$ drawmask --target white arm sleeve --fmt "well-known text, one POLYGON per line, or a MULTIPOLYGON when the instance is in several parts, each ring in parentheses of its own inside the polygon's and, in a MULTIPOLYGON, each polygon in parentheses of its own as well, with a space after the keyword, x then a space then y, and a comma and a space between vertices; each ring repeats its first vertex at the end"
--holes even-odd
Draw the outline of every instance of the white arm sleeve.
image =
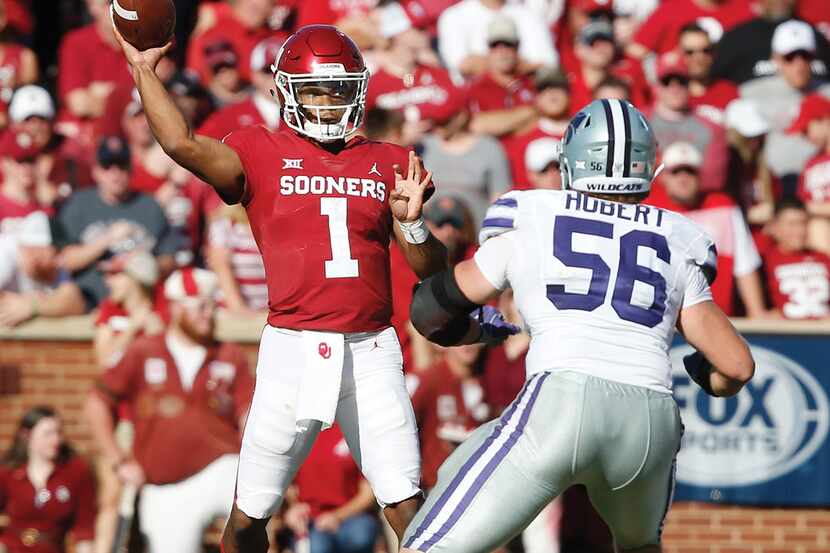
POLYGON ((747 225, 742 214, 738 208, 734 208, 732 215, 733 234, 735 239, 734 264, 733 272, 736 277, 744 276, 756 270, 760 267, 762 262, 747 225))
POLYGON ((684 294, 682 307, 687 308, 705 301, 710 301, 713 299, 710 287, 704 272, 701 267, 693 263, 687 263, 685 269, 685 274, 681 277, 684 281, 684 294))
POLYGON ((511 232, 496 236, 486 241, 477 251, 473 257, 479 269, 485 278, 498 290, 503 290, 509 285, 508 272, 509 263, 513 253, 515 232, 511 232))

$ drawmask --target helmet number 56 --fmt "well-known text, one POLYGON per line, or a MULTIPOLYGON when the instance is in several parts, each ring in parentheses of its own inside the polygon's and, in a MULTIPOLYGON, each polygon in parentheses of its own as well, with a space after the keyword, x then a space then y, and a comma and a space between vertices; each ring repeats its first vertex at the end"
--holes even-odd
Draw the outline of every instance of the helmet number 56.
POLYGON ((351 253, 348 233, 347 220, 347 198, 323 197, 320 201, 320 213, 328 218, 329 235, 330 239, 332 258, 325 261, 325 278, 342 278, 359 277, 358 260, 351 258, 351 253))
MULTIPOLYGON (((658 325, 662 320, 666 309, 667 283, 662 274, 650 267, 638 264, 637 255, 640 247, 651 248, 655 253, 657 258, 666 263, 670 263, 670 251, 665 236, 650 231, 632 230, 619 238, 619 265, 611 299, 611 307, 621 319, 650 327, 658 325), (650 307, 643 307, 632 303, 635 282, 640 282, 653 288, 653 299, 650 307)), ((554 224, 553 254, 564 266, 591 270, 591 279, 586 293, 566 292, 564 284, 551 284, 546 287, 548 299, 559 309, 569 309, 592 311, 604 304, 610 283, 611 269, 599 254, 573 251, 573 235, 579 234, 608 239, 613 237, 613 223, 559 215, 554 224)))

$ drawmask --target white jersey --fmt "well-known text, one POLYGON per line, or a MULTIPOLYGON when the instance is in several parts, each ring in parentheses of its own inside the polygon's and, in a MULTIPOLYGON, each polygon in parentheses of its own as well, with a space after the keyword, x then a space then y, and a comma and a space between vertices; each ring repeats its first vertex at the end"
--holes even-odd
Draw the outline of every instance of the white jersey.
POLYGON ((480 233, 481 246, 474 258, 483 275, 498 289, 513 287, 516 304, 532 337, 527 359, 527 376, 546 370, 573 370, 609 380, 671 392, 671 365, 668 354, 680 309, 712 299, 709 284, 715 276, 716 252, 712 240, 699 226, 680 214, 650 206, 600 200, 575 191, 538 190, 508 193, 495 202, 488 211, 480 233))

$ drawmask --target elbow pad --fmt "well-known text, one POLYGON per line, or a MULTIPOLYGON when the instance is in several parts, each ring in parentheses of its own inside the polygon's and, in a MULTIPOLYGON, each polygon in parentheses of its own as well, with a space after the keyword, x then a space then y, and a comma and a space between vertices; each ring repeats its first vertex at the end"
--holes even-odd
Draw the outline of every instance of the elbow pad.
POLYGON ((465 297, 459 288, 454 275, 454 270, 451 268, 431 277, 416 285, 410 309, 410 318, 417 331, 431 341, 443 346, 450 346, 458 344, 467 333, 471 323, 468 313, 478 306, 465 297))

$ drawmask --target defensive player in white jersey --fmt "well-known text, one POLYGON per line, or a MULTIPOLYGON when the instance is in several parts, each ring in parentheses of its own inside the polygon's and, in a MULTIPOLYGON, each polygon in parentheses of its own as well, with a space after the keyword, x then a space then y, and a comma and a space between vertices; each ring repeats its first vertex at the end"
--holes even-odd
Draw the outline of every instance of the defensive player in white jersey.
POLYGON ((681 441, 682 425, 671 391, 671 365, 668 354, 676 327, 698 351, 683 361, 695 381, 711 396, 735 395, 755 372, 749 348, 720 309, 713 303, 709 286, 715 275, 716 252, 711 240, 702 229, 681 215, 639 203, 648 195, 655 172, 655 139, 646 118, 629 103, 616 100, 596 100, 577 114, 567 128, 560 160, 564 191, 509 192, 490 207, 480 235, 481 246, 474 258, 424 281, 414 295, 411 318, 419 332, 443 345, 473 342, 495 330, 467 314, 509 286, 531 335, 526 386, 501 418, 479 428, 440 468, 438 483, 406 531, 402 547, 407 552, 487 553, 523 529, 545 505, 572 484, 584 484, 595 507, 611 529, 618 551, 660 552, 660 534, 674 486, 674 460, 681 441))

